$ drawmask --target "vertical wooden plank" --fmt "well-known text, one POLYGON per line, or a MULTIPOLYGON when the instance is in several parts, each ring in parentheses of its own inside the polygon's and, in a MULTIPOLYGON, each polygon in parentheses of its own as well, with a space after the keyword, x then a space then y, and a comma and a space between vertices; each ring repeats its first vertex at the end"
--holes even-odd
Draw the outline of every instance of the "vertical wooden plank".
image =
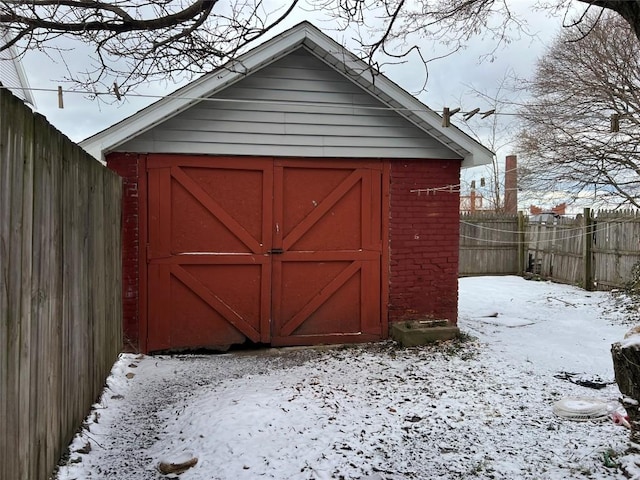
POLYGON ((106 308, 105 313, 108 324, 105 353, 102 373, 104 377, 108 376, 113 363, 122 349, 122 254, 121 235, 122 227, 121 223, 122 215, 122 179, 116 175, 112 175, 110 171, 103 170, 103 180, 105 184, 104 195, 104 206, 106 223, 104 229, 106 235, 104 244, 107 273, 106 274, 106 308))
POLYGON ((102 240, 102 251, 98 254, 102 256, 103 268, 103 275, 104 288, 102 296, 102 307, 103 311, 102 328, 102 343, 99 347, 99 363, 98 376, 108 375, 105 371, 105 366, 111 354, 111 350, 110 345, 114 342, 110 342, 111 326, 111 310, 109 306, 112 279, 114 273, 111 268, 111 260, 108 255, 109 249, 108 245, 112 240, 111 224, 112 214, 108 209, 109 207, 107 196, 109 192, 109 185, 106 176, 102 175, 97 178, 100 185, 102 209, 103 215, 100 227, 103 231, 102 240))
POLYGON ((19 429, 22 437, 19 454, 20 458, 22 478, 36 478, 35 465, 32 454, 33 432, 31 427, 33 408, 31 401, 31 360, 37 353, 32 347, 32 316, 31 305, 32 279, 31 275, 33 258, 32 244, 33 238, 33 203, 34 193, 33 186, 34 154, 33 150, 34 142, 34 126, 32 114, 21 104, 23 120, 22 143, 22 166, 23 170, 22 201, 22 223, 21 227, 22 245, 21 249, 22 255, 20 268, 22 273, 21 292, 20 341, 20 371, 19 375, 20 387, 20 406, 23 411, 19 419, 19 429))
POLYGON ((539 223, 534 223, 534 231, 532 235, 534 247, 532 270, 532 273, 537 274, 541 274, 541 268, 538 268, 542 261, 541 259, 540 250, 542 247, 540 243, 540 238, 542 225, 539 223))
POLYGON ((381 303, 380 308, 382 323, 382 338, 388 338, 389 323, 390 283, 390 240, 389 233, 390 211, 390 179, 391 165, 389 160, 384 160, 382 165, 381 190, 381 229, 380 233, 382 245, 380 281, 381 285, 381 303))
POLYGON ((69 391, 73 391, 74 395, 69 397, 66 402, 59 405, 62 414, 60 418, 61 423, 58 430, 57 441, 61 442, 72 428, 73 424, 73 411, 78 398, 83 392, 77 388, 78 375, 74 363, 74 351, 76 347, 74 335, 74 318, 77 314, 77 304, 75 304, 74 291, 76 271, 76 261, 75 257, 81 255, 76 242, 77 236, 77 222, 78 200, 76 192, 77 178, 77 172, 70 157, 68 146, 63 143, 60 152, 60 161, 63 167, 62 178, 62 187, 63 191, 62 202, 65 213, 62 219, 62 261, 63 267, 62 290, 62 322, 61 330, 62 338, 60 355, 62 359, 62 371, 61 382, 69 391))
POLYGON ((148 339, 148 348, 152 350, 162 350, 170 348, 171 344, 171 331, 170 304, 168 303, 170 299, 169 291, 171 287, 171 266, 166 264, 149 264, 147 269, 148 283, 156 289, 157 301, 150 302, 148 313, 150 319, 152 319, 155 328, 149 332, 148 339))
POLYGON ((10 399, 10 391, 9 330, 12 302, 10 297, 12 293, 9 282, 11 242, 11 228, 12 192, 15 187, 12 181, 12 167, 13 163, 11 147, 9 140, 12 122, 10 100, 10 93, 5 89, 0 89, 0 320, 0 375, 0 389, 3 393, 0 397, 0 458, 4 459, 0 464, 0 478, 12 478, 13 472, 13 462, 11 455, 10 446, 13 442, 10 438, 10 414, 13 403, 10 399))
MULTIPOLYGON (((0 319, 8 318, 8 264, 7 249, 9 229, 8 220, 10 191, 9 178, 9 163, 7 138, 8 128, 6 114, 7 110, 5 89, 0 89, 0 319)), ((8 364, 6 355, 7 349, 7 321, 0 321, 0 391, 5 393, 0 396, 0 458, 6 459, 8 454, 7 429, 7 386, 8 364)), ((7 473, 8 461, 0 461, 0 478, 6 478, 7 473)))
POLYGON ((9 228, 7 260, 8 272, 8 289, 9 305, 7 319, 7 361, 9 366, 7 388, 6 393, 8 400, 7 435, 8 445, 8 478, 21 478, 20 457, 21 441, 19 437, 19 420, 21 413, 19 398, 19 370, 20 366, 19 347, 19 322, 22 315, 20 301, 21 270, 20 260, 22 255, 21 248, 22 196, 22 167, 19 137, 22 124, 22 119, 16 103, 12 102, 7 106, 9 111, 12 124, 9 130, 9 151, 11 195, 9 201, 9 228))
MULTIPOLYGON (((24 204, 24 188, 25 174, 29 175, 29 169, 24 167, 24 155, 23 134, 25 117, 21 102, 11 95, 7 95, 7 101, 3 106, 2 112, 7 114, 7 122, 2 122, 7 131, 9 188, 8 203, 3 204, 9 209, 8 216, 8 233, 4 241, 4 249, 3 256, 5 260, 3 275, 8 281, 6 287, 8 302, 6 320, 6 349, 4 357, 8 366, 5 393, 7 401, 6 436, 7 471, 5 478, 28 478, 28 435, 21 435, 20 429, 23 424, 22 418, 29 413, 21 402, 22 389, 24 385, 20 377, 24 365, 21 323, 23 312, 25 293, 22 289, 27 276, 23 270, 23 257, 31 253, 24 251, 25 241, 24 204)), ((29 221, 29 213, 25 220, 29 221)))
POLYGON ((36 472, 33 478, 44 478, 49 472, 53 461, 53 444, 49 438, 51 417, 56 413, 58 404, 52 393, 49 377, 53 375, 56 356, 50 347, 55 336, 53 325, 56 319, 51 305, 55 298, 55 283, 56 269, 52 262, 55 257, 55 243, 53 226, 55 221, 55 213, 51 210, 55 203, 51 153, 53 133, 42 116, 34 116, 34 131, 36 135, 34 143, 34 161, 33 248, 33 262, 31 274, 33 283, 32 304, 32 336, 33 354, 31 358, 31 400, 32 412, 30 424, 32 430, 31 439, 36 472))
POLYGON ((90 227, 89 234, 90 250, 89 265, 91 265, 89 287, 90 314, 93 319, 93 331, 89 343, 93 352, 91 376, 92 382, 92 387, 89 400, 90 402, 98 396, 102 388, 101 378, 106 360, 104 354, 108 340, 107 331, 108 320, 106 316, 106 308, 105 299, 106 285, 105 280, 107 269, 105 254, 105 236, 100 232, 105 232, 107 220, 104 209, 104 185, 101 178, 102 174, 97 163, 91 164, 89 223, 90 227))
POLYGON ((584 239, 583 250, 584 254, 583 263, 584 267, 583 274, 583 288, 588 291, 593 290, 593 265, 592 261, 593 259, 592 255, 593 245, 593 219, 590 208, 584 208, 584 239))
MULTIPOLYGON (((265 254, 271 250, 273 237, 273 215, 274 167, 272 159, 264 159, 262 165, 262 211, 261 248, 260 253, 265 254)), ((268 343, 271 337, 272 314, 272 295, 271 291, 272 279, 272 267, 271 262, 266 262, 261 266, 260 281, 260 328, 261 342, 268 343)))
POLYGON ((74 340, 73 359, 74 363, 79 362, 76 366, 78 388, 81 393, 76 399, 74 410, 71 414, 71 420, 74 426, 82 419, 82 414, 91 402, 92 387, 91 382, 91 370, 93 363, 92 355, 94 354, 91 341, 94 325, 94 319, 89 307, 90 285, 90 239, 91 235, 90 224, 90 183, 91 177, 88 169, 90 165, 82 162, 77 149, 71 146, 71 155, 77 175, 77 193, 79 201, 77 206, 78 210, 76 216, 78 224, 76 243, 77 247, 74 257, 76 261, 76 274, 74 278, 74 303, 77 307, 73 320, 74 326, 74 340))
POLYGON ((360 207, 361 211, 360 216, 360 248, 367 251, 373 247, 372 226, 372 218, 376 216, 372 214, 372 210, 377 206, 372 205, 372 176, 371 171, 363 168, 357 170, 360 174, 359 187, 360 185, 360 207))
POLYGON ((368 234, 370 237, 372 246, 377 250, 381 251, 382 233, 382 214, 383 210, 381 202, 382 202, 382 179, 383 173, 382 169, 373 169, 369 171, 371 178, 371 195, 368 200, 372 205, 373 211, 375 212, 370 219, 370 226, 368 234))
MULTIPOLYGON (((65 400, 65 389, 62 379, 62 353, 63 295, 63 221, 66 211, 63 201, 63 169, 61 165, 63 138, 52 131, 49 140, 43 148, 49 151, 43 152, 50 163, 49 183, 51 190, 51 201, 47 211, 51 217, 50 270, 48 278, 50 292, 49 313, 50 334, 48 338, 48 342, 51 359, 49 365, 43 366, 43 370, 47 370, 46 375, 49 395, 51 400, 58 407, 53 411, 48 412, 48 422, 46 436, 47 451, 46 456, 46 462, 50 469, 56 464, 60 453, 64 447, 60 441, 60 427, 63 415, 61 406, 65 400)), ((50 130, 50 124, 42 117, 42 124, 50 130)))
POLYGON ((73 304, 72 329, 72 353, 71 364, 74 375, 73 380, 79 394, 74 398, 73 407, 69 414, 69 427, 65 432, 69 441, 75 427, 81 419, 81 414, 87 407, 87 399, 91 397, 90 376, 91 360, 84 352, 91 352, 89 340, 93 326, 88 305, 89 268, 90 264, 88 257, 89 253, 88 243, 89 235, 89 177, 86 170, 86 165, 80 163, 78 152, 74 145, 70 144, 66 147, 72 163, 75 181, 73 186, 76 200, 73 205, 73 217, 76 223, 73 233, 73 249, 66 254, 74 266, 74 274, 72 278, 72 300, 73 304))
POLYGON ((50 247, 52 251, 51 266, 52 270, 49 277, 52 299, 49 310, 51 326, 50 349, 52 360, 49 365, 48 380, 48 387, 51 397, 57 408, 50 413, 49 423, 47 427, 47 462, 49 466, 54 465, 58 459, 60 449, 61 427, 63 423, 64 414, 62 406, 65 399, 65 390, 63 366, 65 354, 63 332, 65 320, 64 311, 64 262, 63 251, 64 241, 63 234, 66 209, 63 203, 64 197, 64 187, 63 182, 65 170, 62 145, 63 139, 58 135, 53 134, 49 143, 49 152, 45 153, 51 160, 51 175, 52 201, 50 207, 50 213, 52 217, 52 243, 50 247))
POLYGON ((94 303, 93 307, 97 320, 92 339, 95 353, 94 368, 92 376, 93 392, 91 402, 95 400, 102 390, 103 385, 98 381, 102 376, 105 360, 104 356, 107 344, 106 330, 108 325, 108 320, 106 316, 106 299, 105 294, 107 286, 108 270, 105 255, 105 235, 100 233, 105 231, 108 220, 105 210, 104 199, 104 185, 102 177, 102 167, 94 162, 92 166, 93 186, 91 190, 91 225, 90 238, 93 239, 94 253, 90 260, 91 264, 94 260, 100 268, 89 271, 94 274, 93 288, 89 295, 94 296, 94 303))
POLYGON ((518 270, 517 274, 521 276, 524 272, 525 268, 525 260, 526 248, 525 243, 526 239, 525 232, 525 220, 523 212, 519 210, 517 220, 517 237, 518 259, 518 270))
MULTIPOLYGON (((110 256, 112 260, 112 268, 114 272, 112 296, 113 296, 113 305, 117 307, 114 311, 112 318, 115 334, 112 339, 112 361, 115 361, 118 354, 122 351, 123 327, 122 321, 123 317, 122 292, 123 279, 122 264, 121 260, 123 247, 122 244, 122 208, 123 186, 122 181, 119 176, 114 174, 110 176, 113 187, 110 199, 112 215, 112 236, 115 253, 110 256)), ((146 250, 140 244, 140 251, 145 252, 146 250)), ((141 181, 140 184, 146 186, 146 181, 141 181)), ((145 233, 141 227, 140 234, 145 233)), ((146 256, 144 256, 142 261, 146 261, 146 256)), ((141 207, 147 204, 141 203, 141 207)), ((142 190, 142 194, 147 190, 142 190)), ((141 241, 145 241, 143 236, 141 241)), ((141 214, 144 215, 144 209, 141 214)))
MULTIPOLYGON (((99 228, 101 220, 93 217, 98 213, 95 196, 96 183, 95 172, 91 163, 82 164, 81 155, 75 155, 80 167, 83 181, 86 186, 86 200, 83 223, 85 229, 86 261, 91 267, 87 272, 87 280, 83 293, 86 297, 86 321, 82 326, 84 331, 86 352, 84 353, 87 365, 86 369, 87 381, 85 397, 82 404, 89 398, 95 398, 94 391, 94 379, 99 367, 97 357, 99 350, 96 346, 96 339, 100 334, 101 321, 100 314, 100 299, 93 297, 100 281, 97 276, 102 276, 103 272, 98 250, 98 240, 95 234, 99 228), (101 272, 96 276, 96 271, 101 272)), ((80 351, 79 356, 84 355, 80 351)))
MULTIPOLYGON (((271 249, 279 249, 283 248, 284 213, 284 180, 285 176, 283 163, 274 159, 273 176, 272 224, 271 229, 271 249)), ((271 255, 271 322, 269 335, 269 339, 276 335, 282 316, 282 289, 283 263, 280 255, 271 255)))
MULTIPOLYGON (((71 307, 67 292, 69 281, 71 275, 69 271, 70 267, 64 253, 69 250, 70 237, 69 232, 69 212, 65 210, 66 214, 61 216, 59 225, 60 233, 59 259, 60 263, 60 320, 58 324, 59 335, 58 350, 55 354, 59 360, 59 367, 60 375, 56 398, 59 407, 58 424, 53 432, 53 442, 58 443, 61 437, 61 433, 67 428, 66 422, 67 408, 62 402, 62 386, 69 385, 68 375, 69 329, 69 321, 71 314, 71 307)), ((68 187, 70 171, 69 162, 64 153, 64 146, 61 142, 57 154, 57 162, 60 173, 60 205, 63 210, 71 203, 70 192, 68 187)))
POLYGON ((41 406, 38 396, 46 393, 42 384, 40 375, 42 364, 38 357, 43 357, 45 362, 49 360, 44 338, 47 326, 47 316, 43 314, 42 307, 46 300, 46 288, 43 281, 46 277, 45 272, 49 266, 45 266, 47 250, 41 243, 42 239, 46 237, 46 221, 43 217, 42 210, 43 201, 48 197, 47 186, 42 183, 43 166, 41 160, 41 143, 43 139, 43 132, 40 132, 34 118, 34 128, 39 142, 34 142, 33 209, 33 230, 32 253, 33 264, 30 273, 32 281, 31 310, 31 321, 32 325, 31 336, 31 342, 34 354, 31 358, 30 404, 33 410, 30 426, 31 430, 30 435, 32 444, 35 472, 32 472, 33 478, 40 478, 40 472, 44 467, 41 456, 43 452, 42 437, 42 425, 46 426, 47 420, 42 418, 41 406))

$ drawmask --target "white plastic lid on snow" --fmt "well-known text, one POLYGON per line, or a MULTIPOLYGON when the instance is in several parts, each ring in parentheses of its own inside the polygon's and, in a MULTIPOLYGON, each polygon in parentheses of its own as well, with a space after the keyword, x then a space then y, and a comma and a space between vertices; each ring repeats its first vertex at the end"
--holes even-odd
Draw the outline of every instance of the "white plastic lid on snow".
POLYGON ((609 404, 602 400, 594 398, 582 397, 567 397, 556 402, 553 407, 553 413, 560 417, 576 421, 601 421, 607 419, 611 411, 609 404))

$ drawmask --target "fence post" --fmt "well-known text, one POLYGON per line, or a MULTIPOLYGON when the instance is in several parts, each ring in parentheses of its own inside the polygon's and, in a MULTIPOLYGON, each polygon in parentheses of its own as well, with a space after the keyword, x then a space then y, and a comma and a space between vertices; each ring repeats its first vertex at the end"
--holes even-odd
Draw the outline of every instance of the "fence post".
POLYGON ((517 218, 517 243, 518 273, 517 271, 518 276, 523 276, 525 269, 525 257, 527 249, 525 247, 525 218, 523 212, 519 210, 517 218))
POLYGON ((593 221, 591 210, 590 208, 584 208, 584 228, 583 251, 583 261, 584 269, 583 278, 584 282, 583 286, 585 290, 592 291, 594 286, 593 279, 593 221))

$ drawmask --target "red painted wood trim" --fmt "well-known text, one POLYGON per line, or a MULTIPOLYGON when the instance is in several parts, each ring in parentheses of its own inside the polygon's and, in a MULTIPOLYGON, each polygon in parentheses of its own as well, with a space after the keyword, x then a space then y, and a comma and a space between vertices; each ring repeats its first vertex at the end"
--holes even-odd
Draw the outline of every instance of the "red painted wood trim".
MULTIPOLYGON (((260 341, 260 332, 256 331, 251 325, 249 325, 241 315, 230 307, 216 295, 212 292, 198 280, 178 265, 172 265, 170 268, 171 275, 177 279, 196 294, 238 330, 255 343, 260 341)), ((168 325, 163 331, 170 332, 168 325)), ((171 298, 169 293, 165 298, 171 298)))
POLYGON ((149 154, 148 169, 159 168, 169 168, 175 166, 177 161, 182 167, 198 167, 207 168, 211 166, 212 160, 215 160, 215 165, 219 167, 242 170, 258 170, 263 169, 266 161, 272 162, 275 158, 268 156, 228 156, 206 155, 178 154, 149 154))
POLYGON ((274 200, 273 196, 274 188, 274 167, 272 158, 263 159, 259 160, 263 166, 263 193, 262 206, 263 210, 262 225, 262 242, 260 251, 264 256, 263 258, 265 263, 262 267, 260 291, 260 342, 267 343, 271 342, 272 314, 272 295, 273 263, 267 253, 273 248, 274 236, 274 200), (265 160, 269 160, 267 164, 265 160))
POLYGON ((231 216, 194 181, 189 176, 184 173, 180 167, 174 166, 170 168, 172 177, 186 189, 204 207, 215 217, 223 223, 252 253, 260 253, 260 245, 246 229, 237 221, 231 216))
POLYGON ((390 175, 391 165, 389 160, 384 160, 382 172, 382 204, 381 223, 380 228, 382 240, 381 277, 381 291, 380 295, 381 309, 382 338, 388 338, 389 332, 389 312, 390 290, 389 286, 390 276, 390 243, 389 232, 390 210, 390 175))
MULTIPOLYGON (((287 322, 281 326, 280 332, 282 335, 289 336, 299 327, 341 287, 362 268, 362 262, 358 261, 354 261, 346 268, 335 277, 325 286, 287 322)), ((362 282, 363 284, 368 282, 362 282)), ((362 298, 362 294, 359 296, 362 298)))
POLYGON ((290 249, 303 235, 321 219, 325 216, 334 205, 348 193, 357 182, 362 180, 363 174, 365 171, 358 169, 341 182, 332 192, 297 225, 291 231, 283 241, 283 248, 286 250, 290 249))
POLYGON ((271 345, 275 347, 288 346, 315 345, 330 344, 328 345, 359 343, 380 341, 380 336, 362 333, 362 334, 323 335, 300 335, 285 337, 272 337, 271 345))

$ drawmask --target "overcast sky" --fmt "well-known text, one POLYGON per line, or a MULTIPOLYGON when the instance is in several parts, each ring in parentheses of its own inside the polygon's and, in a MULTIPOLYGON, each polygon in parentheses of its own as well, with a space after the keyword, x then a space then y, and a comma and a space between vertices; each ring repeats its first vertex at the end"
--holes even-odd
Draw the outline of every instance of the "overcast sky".
MULTIPOLYGON (((474 38, 463 51, 429 64, 429 76, 424 91, 425 69, 418 57, 410 57, 408 62, 398 65, 386 65, 382 72, 406 90, 414 94, 425 104, 440 113, 443 107, 461 107, 463 112, 479 107, 483 111, 491 108, 489 104, 478 97, 472 90, 484 92, 491 96, 508 71, 521 78, 530 77, 537 60, 562 28, 563 17, 555 18, 535 9, 536 0, 513 0, 509 5, 513 13, 526 19, 529 35, 519 35, 518 31, 512 32, 512 42, 497 50, 492 62, 479 60, 495 49, 495 42, 474 38)), ((68 48, 59 58, 47 56, 38 52, 31 52, 22 61, 37 103, 37 110, 62 132, 75 141, 80 141, 116 123, 158 99, 127 96, 124 101, 108 103, 90 99, 87 95, 76 93, 64 93, 64 109, 58 109, 57 87, 70 88, 63 81, 67 66, 74 71, 85 71, 90 68, 92 51, 89 46, 68 41, 59 44, 68 48)), ((352 34, 331 30, 332 24, 320 15, 298 10, 280 25, 278 32, 291 27, 304 20, 310 21, 341 44, 354 48, 352 34)), ((502 128, 515 120, 514 116, 500 115, 483 120, 474 119, 475 132, 484 144, 496 151, 499 165, 503 164, 505 155, 516 153, 503 136, 496 146, 486 141, 493 121, 498 121, 502 128)), ((163 80, 147 86, 138 87, 136 94, 167 95, 181 85, 163 80)), ((491 178, 491 172, 486 166, 463 171, 462 181, 463 191, 467 191, 473 179, 479 186, 481 178, 491 178)), ((426 55, 433 52, 436 57, 443 51, 441 46, 424 44, 424 39, 420 45, 426 55)), ((462 126, 459 115, 452 120, 455 125, 462 126)), ((503 114, 514 108, 502 107, 503 114)))
MULTIPOLYGON (((543 52, 545 47, 559 31, 563 18, 549 18, 545 13, 533 11, 534 0, 514 0, 512 5, 516 12, 526 17, 530 31, 536 33, 535 37, 524 36, 496 52, 496 59, 492 62, 480 62, 479 58, 493 49, 493 43, 475 40, 466 49, 444 59, 436 61, 429 66, 429 77, 425 91, 418 93, 424 79, 424 69, 416 57, 406 63, 385 68, 385 74, 405 89, 415 94, 430 107, 440 112, 444 106, 452 107, 461 106, 463 111, 486 106, 471 94, 469 86, 481 91, 492 92, 508 70, 513 70, 519 77, 526 77, 531 72, 536 60, 543 52)), ((85 95, 64 93, 64 109, 58 109, 57 93, 34 91, 38 111, 46 116, 50 122, 73 140, 79 141, 123 119, 152 102, 154 100, 128 97, 124 102, 111 105, 88 99, 85 95)), ((31 87, 37 89, 56 89, 58 85, 66 86, 61 81, 65 74, 64 61, 35 52, 28 55, 23 61, 31 87)), ((89 56, 92 52, 84 45, 75 45, 68 51, 63 53, 64 60, 72 69, 86 69, 90 63, 89 56)), ((137 94, 167 94, 176 89, 177 85, 165 81, 138 88, 137 94)), ((329 30, 330 24, 316 20, 315 24, 341 43, 349 43, 349 36, 329 30)), ((283 24, 281 30, 288 28, 309 17, 308 12, 297 12, 283 24)), ((430 45, 421 45, 425 49, 429 49, 430 45)))

